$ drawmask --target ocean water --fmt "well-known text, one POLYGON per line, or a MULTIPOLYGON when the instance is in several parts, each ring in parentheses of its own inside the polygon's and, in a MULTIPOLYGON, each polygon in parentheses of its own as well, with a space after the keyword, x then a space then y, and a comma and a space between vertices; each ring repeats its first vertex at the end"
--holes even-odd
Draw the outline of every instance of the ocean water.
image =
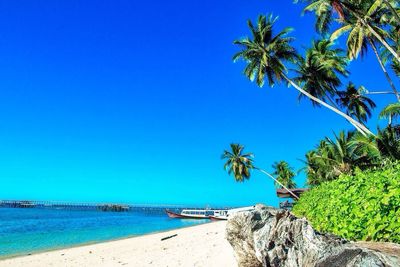
POLYGON ((209 222, 206 220, 170 219, 160 208, 158 212, 148 212, 145 208, 141 211, 115 212, 105 212, 93 210, 69 210, 65 209, 21 208, 0 208, 0 257, 5 257, 30 254, 30 253, 90 243, 94 243, 104 241, 156 232, 200 224, 209 222))

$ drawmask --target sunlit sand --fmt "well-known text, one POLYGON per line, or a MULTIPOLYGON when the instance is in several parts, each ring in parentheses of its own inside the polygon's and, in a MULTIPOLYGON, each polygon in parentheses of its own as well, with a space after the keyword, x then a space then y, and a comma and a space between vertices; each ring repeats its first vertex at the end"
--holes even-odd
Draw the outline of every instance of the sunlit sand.
POLYGON ((66 266, 70 267, 75 266, 152 266, 205 266, 210 267, 233 266, 237 265, 234 257, 233 250, 225 238, 226 221, 219 221, 165 232, 90 245, 70 248, 8 259, 0 261, 0 266, 27 266, 32 267, 55 266, 66 266), (174 236, 162 241, 162 238, 174 236))

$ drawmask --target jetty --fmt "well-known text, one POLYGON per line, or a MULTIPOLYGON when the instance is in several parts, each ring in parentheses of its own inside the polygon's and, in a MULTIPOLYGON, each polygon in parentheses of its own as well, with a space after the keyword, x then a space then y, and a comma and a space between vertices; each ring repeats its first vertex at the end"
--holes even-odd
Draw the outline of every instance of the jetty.
MULTIPOLYGON (((94 210, 105 211, 122 212, 127 211, 140 212, 150 214, 164 214, 166 209, 178 212, 187 207, 182 205, 175 205, 161 204, 157 205, 153 204, 135 204, 113 203, 97 202, 99 203, 91 202, 79 202, 57 201, 26 200, 0 200, 0 208, 31 208, 54 209, 79 210, 94 210)), ((202 209, 197 207, 191 209, 202 209)))
POLYGON ((25 200, 0 200, 0 207, 13 208, 44 208, 61 209, 65 209, 72 210, 70 209, 83 210, 91 210, 112 211, 127 211, 136 209, 141 207, 124 204, 108 203, 101 203, 79 202, 52 201, 25 200))

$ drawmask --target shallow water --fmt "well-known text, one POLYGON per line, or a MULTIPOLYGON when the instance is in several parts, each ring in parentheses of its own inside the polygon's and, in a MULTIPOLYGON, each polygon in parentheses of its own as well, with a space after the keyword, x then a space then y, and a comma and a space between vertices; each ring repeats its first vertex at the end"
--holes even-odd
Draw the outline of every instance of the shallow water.
POLYGON ((34 252, 45 250, 68 247, 82 244, 109 240, 161 231, 204 223, 209 220, 199 220, 171 219, 161 212, 147 212, 145 208, 141 211, 117 212, 104 212, 93 210, 83 210, 49 209, 31 208, 27 209, 15 208, 0 208, 0 257, 4 257, 28 254, 34 252))

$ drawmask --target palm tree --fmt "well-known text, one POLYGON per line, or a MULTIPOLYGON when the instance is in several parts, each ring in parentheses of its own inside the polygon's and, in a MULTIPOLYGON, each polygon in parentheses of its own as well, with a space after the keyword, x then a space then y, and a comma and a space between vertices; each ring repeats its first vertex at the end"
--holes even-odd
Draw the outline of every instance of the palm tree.
MULTIPOLYGON (((280 162, 275 162, 272 166, 274 170, 273 175, 278 178, 276 179, 279 181, 283 184, 288 188, 296 188, 296 184, 293 179, 295 175, 295 173, 292 168, 286 161, 278 161, 280 162)), ((276 186, 279 186, 279 184, 275 183, 276 186)))
POLYGON ((398 126, 392 126, 390 125, 383 130, 378 129, 378 133, 376 141, 377 148, 378 148, 382 157, 391 159, 392 160, 400 160, 400 127, 398 126))
POLYGON ((227 160, 224 165, 224 169, 227 170, 229 175, 233 173, 234 177, 236 181, 242 182, 246 179, 250 179, 250 171, 254 168, 253 163, 253 159, 251 159, 255 156, 251 153, 243 153, 244 146, 237 144, 230 144, 231 151, 225 150, 221 158, 227 160))
POLYGON ((383 109, 379 115, 379 118, 382 119, 387 118, 389 121, 389 125, 391 125, 393 119, 395 119, 399 117, 400 115, 400 102, 396 102, 398 103, 393 103, 388 105, 383 109))
MULTIPOLYGON (((313 40, 312 47, 307 50, 305 58, 301 58, 298 62, 296 72, 297 76, 293 80, 301 86, 306 91, 312 95, 326 102, 327 100, 336 107, 332 99, 337 94, 337 88, 342 84, 338 75, 347 76, 348 72, 346 69, 348 61, 343 54, 344 51, 340 49, 336 49, 332 48, 333 43, 328 40, 319 40, 314 42, 313 40)), ((300 98, 304 98, 304 95, 300 93, 300 98)), ((313 105, 320 105, 313 101, 313 105)))
MULTIPOLYGON (((389 62, 392 69, 397 76, 400 77, 400 62, 394 61, 393 58, 392 54, 388 53, 388 51, 387 50, 383 50, 381 53, 381 57, 384 64, 385 63, 389 62)), ((400 34, 399 27, 393 27, 391 31, 390 32, 390 38, 394 40, 394 43, 397 51, 400 51, 400 34)))
POLYGON ((400 160, 400 126, 397 125, 395 126, 390 125, 382 130, 378 128, 378 133, 376 137, 369 137, 367 138, 363 136, 357 135, 354 136, 352 141, 354 148, 355 153, 364 157, 366 163, 372 166, 379 166, 386 158, 392 161, 400 160))
POLYGON ((228 174, 233 174, 236 181, 242 182, 245 180, 250 178, 252 169, 258 170, 274 180, 274 182, 278 184, 288 191, 295 199, 299 199, 293 192, 279 181, 272 175, 264 170, 253 165, 253 161, 254 155, 253 153, 244 153, 244 145, 232 143, 230 146, 230 151, 225 149, 221 157, 221 158, 226 160, 224 165, 224 169, 228 171, 228 174))
POLYGON ((337 179, 342 174, 351 174, 356 166, 363 169, 371 165, 376 158, 376 154, 375 143, 371 149, 365 146, 367 143, 366 139, 370 139, 370 141, 375 142, 375 138, 371 136, 361 136, 351 132, 346 133, 342 131, 332 139, 327 137, 319 143, 315 150, 311 151, 306 154, 306 165, 305 169, 307 177, 307 183, 310 185, 317 185, 323 182, 337 179), (361 142, 355 142, 354 137, 364 138, 365 145, 361 142))
POLYGON ((287 36, 291 29, 287 28, 276 35, 273 34, 273 26, 277 18, 273 18, 271 14, 267 20, 266 16, 260 15, 258 19, 257 27, 254 27, 251 21, 248 21, 248 25, 252 34, 252 39, 247 37, 240 40, 236 40, 234 44, 239 45, 242 50, 233 56, 234 61, 242 58, 248 63, 243 72, 251 81, 255 80, 258 86, 262 87, 266 78, 271 88, 277 82, 284 80, 301 93, 308 97, 319 104, 333 111, 351 122, 360 131, 365 135, 369 134, 374 135, 371 131, 362 124, 341 111, 309 93, 298 85, 286 75, 287 69, 284 63, 295 63, 299 58, 295 50, 291 45, 293 38, 287 36))
POLYGON ((322 168, 321 164, 318 163, 318 158, 316 155, 316 151, 308 151, 305 156, 306 160, 304 162, 306 166, 301 170, 304 170, 307 178, 307 181, 306 179, 308 185, 311 186, 319 185, 322 181, 323 176, 319 174, 322 168))
MULTIPOLYGON (((372 49, 385 76, 395 95, 397 100, 400 101, 400 97, 396 88, 388 72, 378 51, 376 43, 376 39, 371 32, 368 27, 367 27, 357 19, 353 17, 347 20, 342 22, 342 27, 333 32, 330 38, 332 41, 335 40, 346 33, 348 33, 347 42, 346 41, 347 49, 347 54, 349 59, 352 60, 358 57, 359 54, 363 55, 367 50, 368 44, 372 49)), ((378 24, 384 14, 381 11, 384 9, 376 10, 376 8, 371 8, 374 12, 367 12, 367 15, 377 23, 374 24, 378 24)), ((382 37, 388 34, 384 31, 380 29, 382 37)))
POLYGON ((371 19, 371 15, 379 9, 379 6, 375 0, 351 1, 341 0, 303 0, 303 2, 307 2, 308 6, 305 7, 304 11, 314 12, 317 18, 316 27, 317 31, 321 33, 327 33, 332 23, 335 19, 338 23, 343 23, 351 21, 356 21, 365 27, 374 37, 377 40, 387 49, 398 62, 400 62, 400 56, 389 44, 385 39, 385 36, 382 35, 385 31, 377 26, 371 19), (337 18, 333 15, 337 13, 337 18))
POLYGON ((371 117, 371 110, 376 107, 375 103, 368 97, 361 95, 366 90, 362 85, 357 89, 355 85, 350 82, 347 87, 345 91, 338 91, 337 93, 338 97, 337 102, 339 106, 346 109, 348 115, 357 118, 358 121, 365 123, 367 122, 367 119, 371 117))
POLYGON ((335 161, 332 158, 330 149, 326 139, 320 141, 319 145, 314 150, 310 151, 306 154, 306 158, 305 165, 306 163, 305 171, 307 179, 307 184, 312 186, 321 184, 322 182, 329 181, 335 179, 338 175, 334 170, 335 161))
MULTIPOLYGON (((383 1, 387 7, 390 11, 393 16, 393 17, 399 26, 400 26, 400 16, 397 11, 396 8, 399 4, 398 1, 394 1, 384 0, 383 1)), ((380 0, 378 0, 374 3, 380 4, 380 0)))
POLYGON ((339 175, 345 173, 351 173, 357 159, 357 155, 353 153, 354 151, 351 145, 351 140, 354 134, 353 132, 348 132, 346 133, 342 131, 337 136, 335 133, 335 139, 326 138, 327 144, 328 142, 330 160, 332 160, 334 164, 334 171, 339 175))

